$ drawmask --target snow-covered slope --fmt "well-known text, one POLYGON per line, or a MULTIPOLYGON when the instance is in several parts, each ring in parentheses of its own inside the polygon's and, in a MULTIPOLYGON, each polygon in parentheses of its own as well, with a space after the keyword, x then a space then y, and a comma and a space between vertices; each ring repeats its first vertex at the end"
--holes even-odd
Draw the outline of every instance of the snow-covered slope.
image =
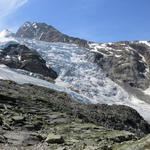
POLYGON ((39 79, 35 78, 22 74, 17 70, 8 68, 8 67, 2 64, 0 66, 0 79, 9 80, 11 80, 21 84, 28 83, 30 83, 36 85, 42 86, 53 89, 55 90, 64 92, 71 96, 73 98, 77 100, 82 101, 86 103, 90 103, 90 102, 87 97, 82 96, 77 93, 62 87, 56 85, 46 81, 39 79))
POLYGON ((46 61, 48 66, 50 64, 53 69, 57 72, 59 76, 56 80, 56 84, 54 84, 41 80, 29 77, 21 74, 4 66, 0 66, 0 78, 5 79, 12 80, 21 83, 30 83, 39 85, 65 92, 67 93, 75 99, 89 103, 98 103, 117 104, 121 104, 130 106, 136 109, 145 119, 150 120, 150 105, 138 99, 134 96, 129 94, 122 88, 106 76, 102 69, 95 64, 90 62, 87 58, 87 53, 89 53, 89 49, 79 48, 74 44, 54 43, 44 42, 35 40, 19 38, 15 39, 20 43, 25 45, 38 51, 41 55, 46 61))
POLYGON ((14 35, 14 34, 8 30, 6 29, 5 29, 1 31, 0 34, 0 42, 3 43, 1 42, 6 42, 12 40, 10 41, 15 41, 14 37, 13 39, 14 35))
POLYGON ((12 33, 6 29, 4 29, 4 30, 0 32, 0 50, 1 50, 9 46, 9 45, 18 44, 17 40, 12 36, 14 34, 12 33))
POLYGON ((0 38, 6 38, 14 36, 12 35, 14 34, 7 29, 5 29, 1 31, 0 34, 0 38))

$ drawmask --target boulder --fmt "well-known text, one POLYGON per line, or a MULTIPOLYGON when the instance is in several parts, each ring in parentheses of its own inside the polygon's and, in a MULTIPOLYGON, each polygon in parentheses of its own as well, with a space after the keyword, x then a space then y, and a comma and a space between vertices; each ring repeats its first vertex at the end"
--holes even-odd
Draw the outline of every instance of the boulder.
POLYGON ((12 120, 17 123, 22 123, 25 119, 25 117, 23 116, 14 116, 13 115, 12 120))
POLYGON ((47 137, 45 141, 48 143, 55 144, 53 143, 57 144, 61 144, 64 143, 64 140, 62 136, 53 134, 54 133, 50 133, 47 137))
POLYGON ((150 135, 147 136, 137 141, 130 141, 119 144, 113 147, 113 150, 149 150, 150 148, 150 135))

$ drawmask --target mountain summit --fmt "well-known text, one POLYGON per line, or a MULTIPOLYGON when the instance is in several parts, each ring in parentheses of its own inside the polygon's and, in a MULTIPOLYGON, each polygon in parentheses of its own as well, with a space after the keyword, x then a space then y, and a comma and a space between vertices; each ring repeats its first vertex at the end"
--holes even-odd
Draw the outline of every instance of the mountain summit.
POLYGON ((30 38, 43 41, 50 42, 56 42, 71 43, 76 44, 81 47, 89 47, 88 45, 88 41, 82 39, 71 37, 67 35, 62 33, 56 29, 52 26, 48 25, 44 23, 35 23, 27 22, 23 24, 18 30, 16 34, 17 37, 26 38, 30 38))

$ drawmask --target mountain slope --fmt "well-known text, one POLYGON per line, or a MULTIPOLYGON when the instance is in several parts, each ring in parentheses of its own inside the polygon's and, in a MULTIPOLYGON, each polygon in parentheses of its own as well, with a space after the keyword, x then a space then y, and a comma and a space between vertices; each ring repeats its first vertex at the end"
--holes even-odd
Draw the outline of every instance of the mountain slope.
POLYGON ((0 102, 7 105, 15 105, 20 106, 24 103, 24 108, 22 109, 27 109, 26 105, 30 105, 31 107, 28 106, 31 110, 33 106, 34 107, 38 109, 42 109, 40 105, 42 103, 51 110, 58 112, 66 113, 66 114, 82 119, 83 122, 91 123, 112 129, 129 131, 134 133, 138 136, 141 137, 149 133, 150 133, 150 125, 133 109, 129 107, 121 105, 110 105, 112 106, 105 104, 87 104, 81 103, 70 98, 66 93, 58 91, 43 87, 37 86, 30 84, 18 84, 14 82, 0 80, 0 97, 1 101, 0 102), (31 101, 31 103, 27 102, 31 101))
POLYGON ((123 142, 128 141, 132 142, 138 139, 138 137, 132 133, 125 131, 118 131, 123 129, 131 131, 136 133, 140 137, 148 133, 149 133, 150 127, 135 110, 125 106, 118 106, 114 105, 110 106, 106 105, 88 105, 81 103, 75 101, 69 98, 67 94, 50 89, 29 84, 16 84, 15 82, 7 81, 0 80, 0 133, 1 131, 0 140, 0 146, 2 150, 10 149, 13 150, 17 150, 24 149, 29 150, 58 149, 70 149, 74 150, 79 149, 93 149, 91 150, 99 149, 103 150, 107 148, 112 149, 113 146, 117 146, 123 142), (100 125, 107 126, 110 129, 100 126, 100 125), (110 128, 117 128, 120 130, 114 130, 110 128))
POLYGON ((127 84, 131 87, 139 88, 141 89, 145 89, 149 87, 150 79, 150 74, 149 69, 150 65, 149 61, 150 57, 150 43, 145 41, 138 41, 134 42, 123 42, 100 44, 91 44, 90 46, 93 53, 88 56, 90 61, 97 64, 98 65, 104 70, 111 79, 122 82, 123 84, 127 84))

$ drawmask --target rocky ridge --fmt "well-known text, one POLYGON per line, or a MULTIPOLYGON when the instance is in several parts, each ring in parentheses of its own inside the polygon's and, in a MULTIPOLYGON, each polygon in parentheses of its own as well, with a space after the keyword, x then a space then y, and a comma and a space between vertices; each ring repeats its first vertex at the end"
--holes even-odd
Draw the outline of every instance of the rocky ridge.
POLYGON ((16 34, 16 37, 27 38, 29 38, 43 41, 50 42, 58 42, 71 43, 76 44, 81 47, 85 47, 87 48, 89 47, 88 42, 88 41, 82 39, 71 37, 67 35, 62 33, 53 27, 44 23, 35 23, 27 22, 23 24, 18 30, 16 34))

